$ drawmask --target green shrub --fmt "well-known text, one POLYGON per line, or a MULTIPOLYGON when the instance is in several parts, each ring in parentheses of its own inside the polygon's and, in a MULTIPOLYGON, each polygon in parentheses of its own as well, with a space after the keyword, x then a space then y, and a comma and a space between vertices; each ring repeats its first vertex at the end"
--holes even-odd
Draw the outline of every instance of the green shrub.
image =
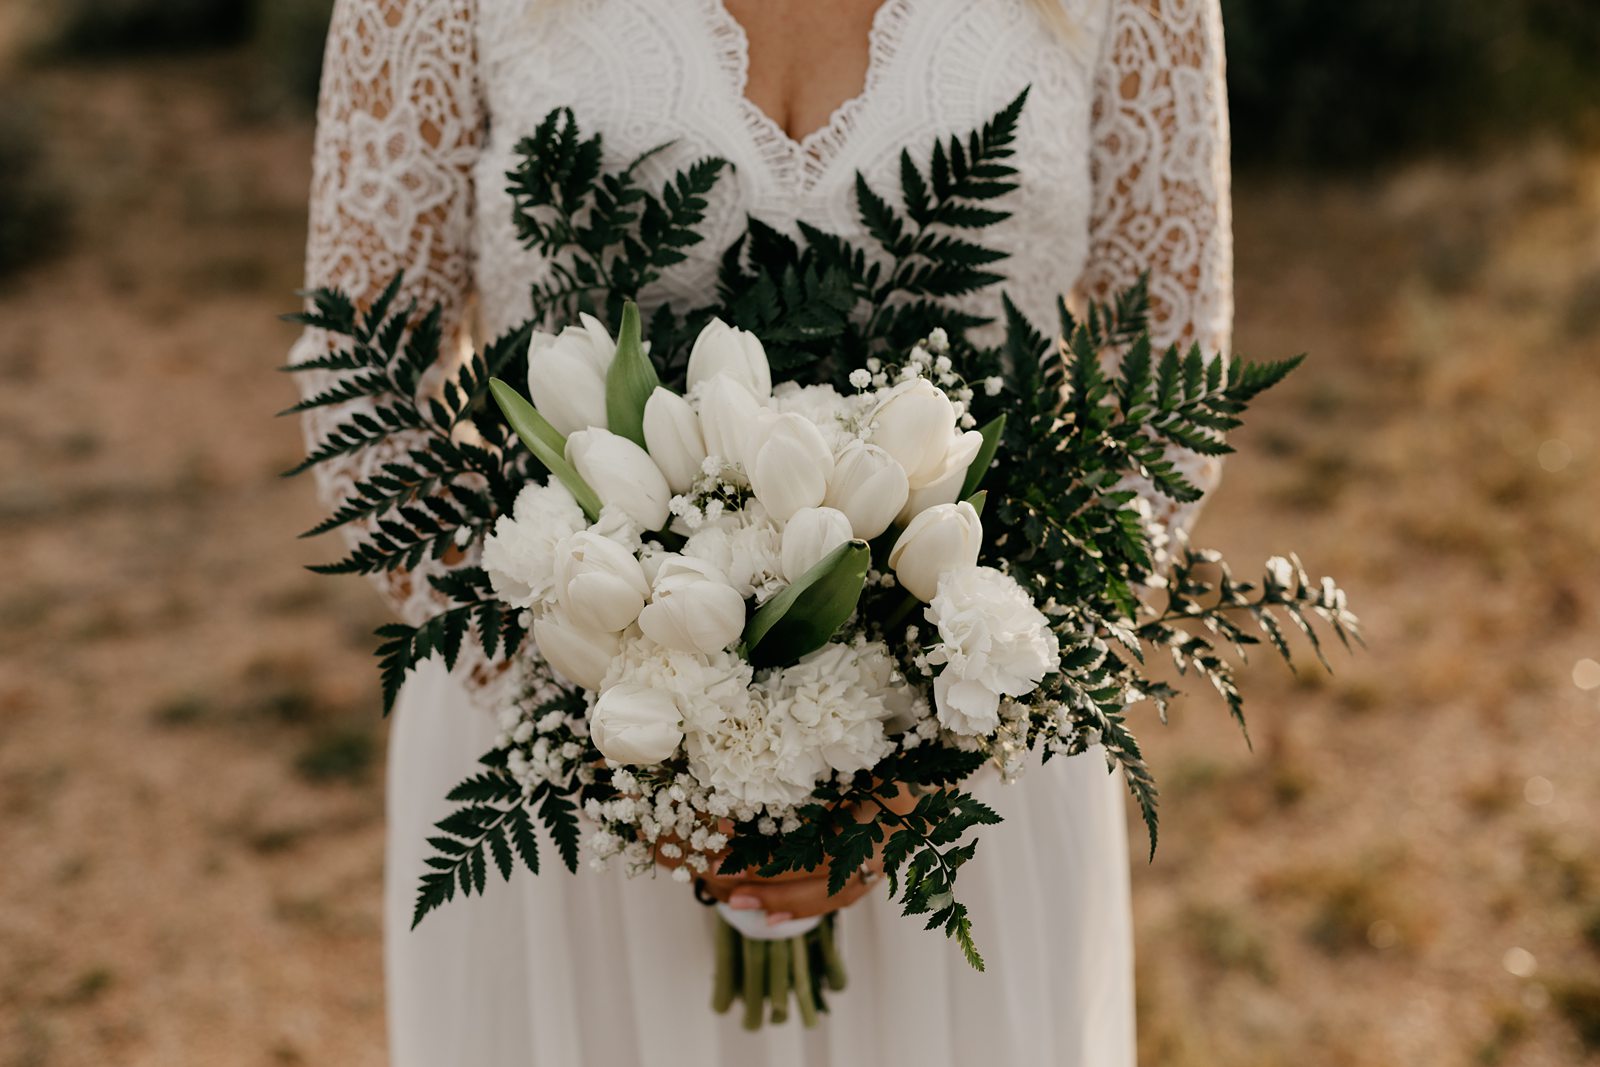
POLYGON ((1324 166, 1355 166, 1426 151, 1467 147, 1496 134, 1547 125, 1563 127, 1592 122, 1600 104, 1600 7, 1591 0, 1350 0, 1335 6, 1316 0, 1222 0, 1228 36, 1230 94, 1238 159, 1324 166))
POLYGON ((59 242, 65 231, 65 200, 51 178, 43 150, 42 124, 36 110, 18 88, 0 86, 0 98, 9 102, 0 111, 0 277, 45 257, 59 242))
MULTIPOLYGON (((72 55, 100 55, 136 52, 161 52, 242 42, 250 35, 255 5, 247 0, 55 0, 51 23, 45 30, 47 46, 54 53, 72 55)), ((262 0, 270 6, 275 0, 262 0)))

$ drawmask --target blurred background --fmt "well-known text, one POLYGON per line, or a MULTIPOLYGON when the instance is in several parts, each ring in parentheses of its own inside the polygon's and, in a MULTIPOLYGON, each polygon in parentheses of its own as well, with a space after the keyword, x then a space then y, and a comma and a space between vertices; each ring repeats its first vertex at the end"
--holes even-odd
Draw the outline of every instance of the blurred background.
MULTIPOLYGON (((1287 547, 1345 583, 1368 628, 1370 652, 1336 659, 1332 677, 1263 660, 1246 671, 1257 751, 1202 697, 1142 730, 1166 799, 1163 846, 1152 864, 1135 861, 1142 1061, 1163 1067, 1600 1064, 1600 109, 1600 7, 1590 0, 1226 0, 1237 167, 1238 349, 1259 358, 1310 350, 1309 364, 1260 406, 1196 535, 1247 567, 1287 547)), ((315 88, 327 0, 6 0, 0 15, 0 541, 9 566, 0 595, 0 1066, 383 1063, 380 934, 383 737, 368 635, 385 613, 361 581, 325 581, 298 569, 333 550, 294 539, 320 515, 309 482, 277 479, 301 454, 298 427, 270 416, 293 400, 292 382, 273 374, 294 334, 277 320, 299 284, 315 88)))

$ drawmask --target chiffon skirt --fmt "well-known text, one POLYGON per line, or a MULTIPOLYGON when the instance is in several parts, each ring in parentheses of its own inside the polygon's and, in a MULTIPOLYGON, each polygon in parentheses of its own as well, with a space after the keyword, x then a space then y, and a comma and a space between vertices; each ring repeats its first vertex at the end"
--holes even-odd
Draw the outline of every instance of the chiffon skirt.
POLYGON ((1133 1067, 1134 1043, 1131 924, 1123 786, 1097 753, 1033 768, 1014 786, 989 781, 979 793, 1006 818, 988 831, 959 883, 989 970, 971 971, 953 942, 900 915, 882 891, 845 910, 838 926, 850 987, 829 997, 830 1013, 809 1032, 794 1022, 752 1034, 740 1028, 738 1009, 720 1017, 709 1010, 713 914, 670 878, 565 870, 547 845, 538 877, 519 869, 508 885, 492 871, 487 896, 456 899, 410 930, 412 907, 432 824, 448 810, 443 798, 493 743, 494 725, 443 667, 430 663, 406 685, 391 733, 386 903, 386 961, 391 1063, 403 1067, 1133 1067))

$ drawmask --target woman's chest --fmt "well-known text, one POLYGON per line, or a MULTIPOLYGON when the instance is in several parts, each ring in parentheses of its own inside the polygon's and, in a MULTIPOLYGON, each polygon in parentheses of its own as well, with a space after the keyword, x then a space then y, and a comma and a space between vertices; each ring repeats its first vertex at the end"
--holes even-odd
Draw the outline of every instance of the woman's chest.
POLYGON ((901 150, 925 161, 937 138, 974 129, 1028 87, 1016 159, 1024 181, 1008 205, 1017 215, 992 235, 1023 271, 1059 273, 1081 265, 1090 192, 1088 165, 1094 64, 1103 31, 1105 0, 1080 0, 1068 36, 1049 28, 1030 0, 885 0, 870 23, 864 84, 816 129, 797 141, 748 97, 752 41, 721 0, 482 0, 477 46, 490 134, 478 169, 479 269, 488 317, 509 324, 521 312, 518 297, 539 265, 515 247, 503 177, 514 161, 514 147, 553 107, 572 107, 582 130, 602 134, 609 164, 621 165, 664 143, 671 146, 648 161, 644 176, 657 182, 695 158, 718 155, 734 165, 714 200, 704 242, 668 283, 667 298, 689 297, 711 282, 719 253, 742 230, 747 213, 786 230, 801 219, 846 237, 859 237, 853 192, 857 172, 892 199, 898 187, 901 150))

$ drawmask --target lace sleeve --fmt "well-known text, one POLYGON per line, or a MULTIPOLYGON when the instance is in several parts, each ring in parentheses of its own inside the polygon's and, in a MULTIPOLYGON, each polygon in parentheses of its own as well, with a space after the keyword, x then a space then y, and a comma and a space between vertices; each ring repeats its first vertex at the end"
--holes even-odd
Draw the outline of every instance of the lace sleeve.
MULTIPOLYGON (((1091 164, 1094 187, 1088 266, 1080 289, 1091 298, 1103 300, 1149 271, 1154 340, 1159 344, 1198 342, 1209 359, 1227 351, 1231 341, 1233 305, 1229 139, 1220 0, 1111 0, 1111 15, 1097 79, 1091 164)), ((1220 462, 1182 451, 1173 458, 1197 486, 1209 492, 1220 478, 1220 462)), ((1199 505, 1181 505, 1147 491, 1156 518, 1179 530, 1188 528, 1199 505)))
MULTIPOLYGON (((472 197, 471 175, 483 128, 475 74, 474 0, 337 0, 329 31, 317 124, 306 267, 307 288, 337 287, 362 303, 373 299, 397 273, 405 272, 402 303, 414 299, 421 311, 438 304, 443 310, 447 353, 467 344, 468 309, 473 288, 470 248, 472 197)), ((412 442, 399 435, 381 446, 316 467, 321 497, 332 508, 359 478, 404 451, 412 442)), ((385 575, 379 584, 406 620, 414 624, 437 611, 434 592, 422 573, 385 575)), ((310 447, 352 412, 347 407, 314 409, 305 415, 304 432, 310 447)), ((308 329, 295 346, 290 361, 299 361, 328 350, 322 332, 308 329)), ((326 386, 324 374, 301 374, 306 392, 326 386)))

